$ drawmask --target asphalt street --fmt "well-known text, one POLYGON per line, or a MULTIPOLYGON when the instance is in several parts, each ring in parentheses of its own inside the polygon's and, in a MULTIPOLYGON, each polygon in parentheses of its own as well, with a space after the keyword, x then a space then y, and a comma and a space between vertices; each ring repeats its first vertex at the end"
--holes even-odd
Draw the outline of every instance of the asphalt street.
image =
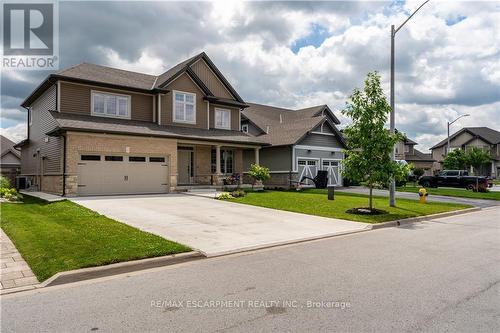
POLYGON ((388 228, 251 252, 206 259, 153 270, 2 296, 1 301, 1 332, 143 332, 152 331, 175 332, 258 332, 285 331, 316 332, 322 331, 369 332, 500 332, 500 206, 476 212, 395 228, 388 228))

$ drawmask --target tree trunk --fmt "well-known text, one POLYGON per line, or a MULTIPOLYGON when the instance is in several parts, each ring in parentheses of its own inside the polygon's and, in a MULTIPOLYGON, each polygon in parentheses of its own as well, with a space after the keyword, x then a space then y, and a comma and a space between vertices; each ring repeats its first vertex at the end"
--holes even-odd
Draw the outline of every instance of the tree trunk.
POLYGON ((372 189, 373 189, 371 185, 369 188, 369 207, 371 212, 373 210, 372 201, 372 189))

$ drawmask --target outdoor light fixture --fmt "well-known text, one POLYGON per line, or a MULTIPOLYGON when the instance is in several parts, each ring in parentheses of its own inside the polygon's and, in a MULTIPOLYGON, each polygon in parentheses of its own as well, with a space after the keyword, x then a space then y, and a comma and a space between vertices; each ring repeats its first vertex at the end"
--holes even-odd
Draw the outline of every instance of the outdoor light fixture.
POLYGON ((450 150, 450 125, 451 125, 458 120, 464 117, 470 116, 470 114, 465 114, 461 115, 454 120, 450 122, 448 120, 447 125, 447 147, 445 156, 446 154, 447 156, 450 150))

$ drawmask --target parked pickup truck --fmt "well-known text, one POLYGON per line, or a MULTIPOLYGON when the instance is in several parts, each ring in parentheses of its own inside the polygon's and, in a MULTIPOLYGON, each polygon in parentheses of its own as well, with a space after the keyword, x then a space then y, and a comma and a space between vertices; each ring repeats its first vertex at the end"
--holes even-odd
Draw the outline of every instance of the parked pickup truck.
POLYGON ((475 191, 480 190, 486 189, 488 186, 488 177, 480 176, 469 176, 468 171, 464 170, 443 170, 436 176, 424 176, 420 177, 418 182, 420 186, 427 187, 449 187, 464 188, 475 191))

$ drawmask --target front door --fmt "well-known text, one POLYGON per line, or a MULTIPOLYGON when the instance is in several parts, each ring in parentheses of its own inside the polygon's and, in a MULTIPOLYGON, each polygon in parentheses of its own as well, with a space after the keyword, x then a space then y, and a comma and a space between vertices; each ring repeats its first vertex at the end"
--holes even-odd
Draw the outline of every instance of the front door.
POLYGON ((178 184, 190 184, 192 181, 193 172, 192 168, 193 158, 193 151, 189 150, 179 149, 178 152, 178 184))

